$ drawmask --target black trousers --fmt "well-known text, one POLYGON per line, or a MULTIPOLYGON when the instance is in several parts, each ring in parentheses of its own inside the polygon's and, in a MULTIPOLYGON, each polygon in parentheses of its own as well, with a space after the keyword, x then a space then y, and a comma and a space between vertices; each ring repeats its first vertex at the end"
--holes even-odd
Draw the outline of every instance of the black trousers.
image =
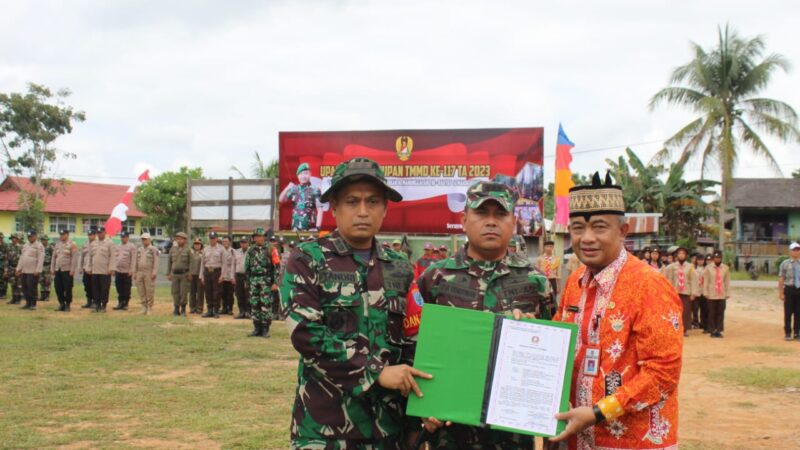
POLYGON ((30 274, 24 273, 21 275, 22 279, 22 289, 23 295, 25 299, 28 304, 35 305, 38 298, 37 288, 38 286, 38 277, 34 274, 30 274))
POLYGON ((221 292, 221 281, 220 279, 221 271, 220 267, 215 269, 206 269, 203 276, 204 280, 205 294, 207 306, 209 311, 214 310, 220 310, 221 292))
POLYGON ((704 330, 709 331, 709 316, 708 301, 705 296, 701 296, 697 299, 699 306, 700 327, 704 330))
POLYGON ((683 294, 678 294, 682 304, 682 313, 683 331, 686 332, 691 329, 691 321, 692 305, 691 296, 683 294))
POLYGON ((74 277, 70 275, 70 271, 56 271, 54 277, 54 284, 57 298, 60 305, 70 305, 72 301, 72 294, 74 279, 74 277))
POLYGON ((130 299, 131 294, 132 278, 128 273, 116 273, 115 278, 115 287, 117 291, 118 299, 121 303, 126 304, 130 299))
POLYGON ((94 295, 92 285, 92 275, 88 274, 84 272, 82 278, 86 299, 88 305, 94 305, 94 295))
POLYGON ((222 292, 223 310, 231 312, 233 308, 234 298, 234 286, 233 282, 229 281, 222 281, 222 292))
POLYGON ((249 287, 247 284, 247 276, 243 273, 236 273, 235 278, 236 276, 235 292, 238 308, 240 313, 250 312, 249 293, 249 287))
POLYGON ((800 287, 784 286, 784 330, 786 335, 792 335, 796 337, 800 335, 800 287), (792 324, 794 330, 792 334, 792 324))
POLYGON ((109 275, 92 274, 92 281, 93 299, 95 305, 105 306, 108 302, 111 282, 111 276, 109 275))
POLYGON ((715 299, 708 299, 709 313, 709 332, 714 333, 718 333, 724 331, 724 314, 726 307, 726 300, 724 299, 719 300, 715 299))

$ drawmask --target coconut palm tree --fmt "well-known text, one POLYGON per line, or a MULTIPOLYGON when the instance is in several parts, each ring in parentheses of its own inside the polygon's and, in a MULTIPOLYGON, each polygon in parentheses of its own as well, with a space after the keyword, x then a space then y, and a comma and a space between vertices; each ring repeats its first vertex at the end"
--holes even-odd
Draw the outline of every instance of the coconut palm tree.
MULTIPOLYGON (((254 161, 251 166, 250 173, 253 178, 261 179, 266 178, 278 178, 278 161, 277 159, 266 162, 261 158, 257 150, 254 154, 254 161)), ((235 166, 231 166, 230 170, 238 173, 241 178, 247 178, 243 171, 235 166)))
POLYGON ((779 54, 764 55, 765 46, 762 37, 743 38, 727 26, 719 29, 717 46, 708 50, 693 42, 694 59, 673 71, 669 86, 659 91, 650 100, 650 110, 663 103, 685 106, 699 114, 698 118, 686 125, 665 142, 665 147, 654 156, 653 163, 661 163, 670 160, 675 149, 681 149, 677 164, 682 167, 693 156, 701 158, 702 175, 714 163, 718 164, 721 187, 719 207, 719 246, 724 247, 724 217, 727 195, 738 159, 745 148, 766 161, 777 174, 781 172, 771 152, 756 130, 764 132, 785 142, 799 142, 800 136, 797 126, 797 114, 791 106, 781 101, 758 96, 768 85, 773 74, 779 69, 789 71, 789 62, 779 54))

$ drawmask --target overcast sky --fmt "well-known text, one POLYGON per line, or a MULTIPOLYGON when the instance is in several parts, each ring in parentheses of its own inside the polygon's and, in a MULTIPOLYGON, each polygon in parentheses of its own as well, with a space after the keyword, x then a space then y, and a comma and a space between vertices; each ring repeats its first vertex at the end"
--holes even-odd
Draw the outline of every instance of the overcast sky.
MULTIPOLYGON (((76 180, 128 183, 146 167, 156 173, 185 166, 200 166, 209 177, 231 177, 230 165, 249 168, 256 150, 267 160, 278 156, 278 131, 511 127, 544 126, 546 180, 553 180, 555 139, 559 121, 576 145, 575 152, 603 149, 574 156, 573 171, 587 173, 604 166, 604 158, 617 158, 628 144, 646 161, 660 148, 661 142, 693 118, 692 113, 670 106, 650 113, 647 100, 666 84, 673 68, 691 59, 690 40, 705 46, 715 43, 717 24, 731 23, 743 36, 765 35, 768 51, 782 54, 796 65, 800 64, 800 9, 794 1, 654 1, 518 2, 228 1, 0 1, 0 92, 22 92, 29 81, 74 91, 68 102, 86 113, 87 120, 56 145, 77 154, 77 160, 60 164, 63 175, 76 180)), ((780 99, 800 109, 797 71, 777 74, 764 96, 780 99)), ((787 176, 800 166, 800 148, 769 140, 769 146, 787 176)), ((764 162, 744 152, 736 174, 744 177, 773 176, 764 162)), ((699 177, 699 164, 694 163, 686 176, 699 177)))

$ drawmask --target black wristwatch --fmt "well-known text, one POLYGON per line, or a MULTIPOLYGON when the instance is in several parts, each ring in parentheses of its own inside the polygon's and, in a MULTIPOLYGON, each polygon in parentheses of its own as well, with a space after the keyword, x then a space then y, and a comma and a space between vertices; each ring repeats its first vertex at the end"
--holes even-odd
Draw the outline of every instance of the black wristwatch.
POLYGON ((599 406, 595 405, 592 408, 596 421, 596 425, 600 424, 606 420, 606 418, 603 414, 599 406))

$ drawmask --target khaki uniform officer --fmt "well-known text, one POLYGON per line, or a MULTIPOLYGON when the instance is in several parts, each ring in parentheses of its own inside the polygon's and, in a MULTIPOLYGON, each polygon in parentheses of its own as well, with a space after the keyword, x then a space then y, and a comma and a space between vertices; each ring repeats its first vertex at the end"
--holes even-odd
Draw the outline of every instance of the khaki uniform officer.
POLYGON ((90 263, 92 279, 93 298, 95 302, 95 312, 105 312, 108 301, 111 282, 111 277, 114 273, 116 266, 116 247, 111 238, 107 237, 104 227, 99 227, 97 231, 97 240, 92 244, 90 252, 90 263))
POLYGON ((176 244, 171 247, 169 255, 168 266, 168 277, 172 284, 171 288, 174 309, 172 314, 176 316, 180 315, 185 316, 185 312, 190 284, 190 274, 189 274, 191 254, 191 250, 187 244, 188 236, 183 232, 177 232, 175 238, 176 244))
POLYGON ((211 232, 209 235, 209 245, 203 249, 203 255, 201 261, 200 279, 205 289, 205 294, 208 310, 202 317, 206 318, 211 317, 218 318, 219 314, 221 297, 221 273, 223 264, 224 252, 223 246, 218 241, 218 236, 216 232, 211 232))
POLYGON ((74 277, 78 271, 80 262, 80 257, 77 246, 74 242, 70 240, 69 232, 66 228, 59 231, 60 239, 55 245, 50 267, 48 268, 53 276, 56 294, 59 304, 58 311, 69 312, 72 300, 72 293, 74 277))
POLYGON ((159 253, 157 248, 151 244, 151 235, 146 232, 141 235, 142 246, 137 248, 133 267, 134 279, 142 306, 142 313, 149 315, 154 305, 154 298, 155 282, 158 270, 159 253))
POLYGON ((37 294, 37 286, 38 278, 42 272, 44 260, 44 247, 37 239, 37 230, 32 230, 27 233, 28 241, 23 247, 16 269, 16 273, 17 277, 21 277, 23 294, 26 302, 22 309, 34 310, 36 308, 37 294))
POLYGON ((120 233, 121 243, 116 249, 117 257, 115 279, 115 285, 118 295, 118 305, 112 309, 119 310, 127 310, 130 299, 133 274, 133 263, 136 253, 136 249, 135 245, 129 242, 129 231, 123 231, 120 233))

